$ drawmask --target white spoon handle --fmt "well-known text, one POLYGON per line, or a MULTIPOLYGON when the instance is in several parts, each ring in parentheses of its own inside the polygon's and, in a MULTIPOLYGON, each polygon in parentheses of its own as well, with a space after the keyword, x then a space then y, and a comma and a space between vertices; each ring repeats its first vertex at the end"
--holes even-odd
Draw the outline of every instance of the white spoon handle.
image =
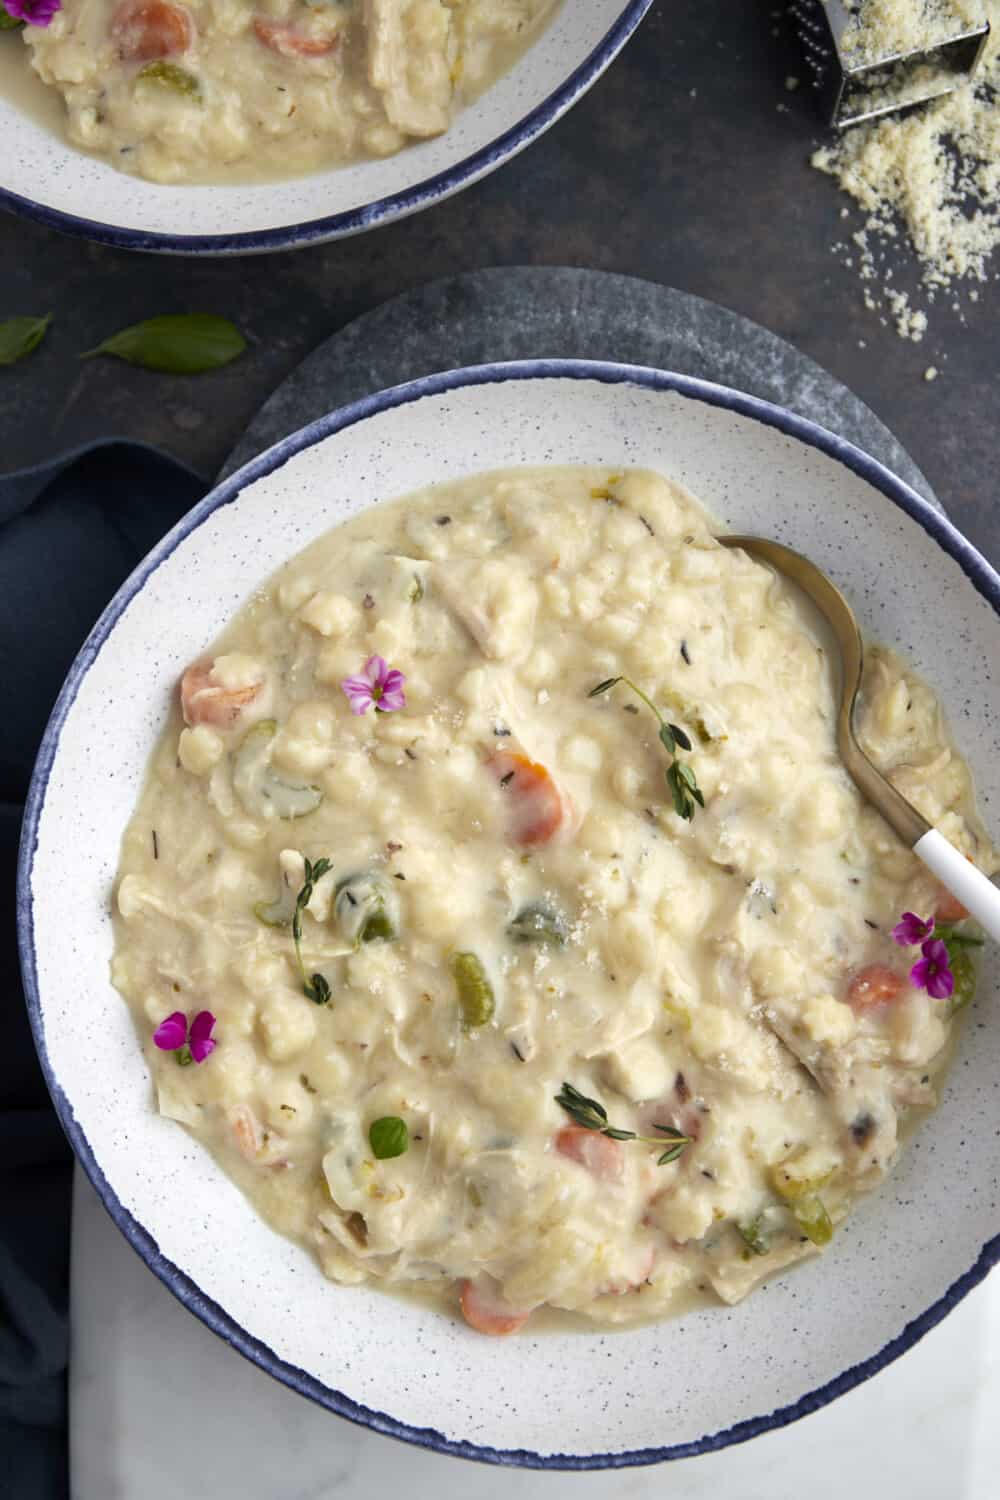
POLYGON ((1000 890, 943 837, 937 830, 931 829, 914 844, 914 851, 942 883, 968 910, 994 940, 1000 941, 1000 890))

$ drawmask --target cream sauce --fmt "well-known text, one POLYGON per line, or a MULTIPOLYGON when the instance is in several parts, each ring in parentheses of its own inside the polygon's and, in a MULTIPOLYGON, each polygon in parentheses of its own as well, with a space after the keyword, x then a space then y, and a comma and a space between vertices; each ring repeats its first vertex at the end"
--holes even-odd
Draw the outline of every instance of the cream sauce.
MULTIPOLYGON (((858 1197, 883 1179, 916 1112, 932 1106, 954 1028, 952 1006, 913 988, 891 929, 902 913, 943 910, 944 894, 859 795, 837 760, 829 656, 792 587, 744 554, 717 545, 709 519, 680 488, 652 473, 550 468, 479 476, 369 511, 317 541, 266 585, 183 681, 181 702, 161 740, 121 853, 114 980, 135 1010, 162 1110, 199 1136, 274 1226, 313 1248, 327 1276, 460 1301, 472 1326, 500 1333, 542 1307, 612 1325, 673 1314, 705 1293, 735 1302, 767 1275, 822 1249, 858 1197), (341 685, 376 654, 405 674, 406 706, 353 714, 341 685), (150 1040, 168 1014, 216 1016, 216 1051, 186 1068, 150 1040), (594 685, 625 672, 680 730, 673 752, 705 803, 676 806, 665 776, 672 759, 648 705, 623 682, 594 697, 594 685), (408 1149, 388 1159, 375 1154, 369 1131, 383 1117, 402 1121, 408 1149), (300 964, 290 923, 308 860, 330 860, 303 908, 300 964), (585 1128, 565 1085, 601 1107, 624 1141, 585 1128)), ((866 750, 923 813, 987 872, 997 863, 974 809, 972 784, 931 692, 891 651, 870 649, 862 730, 866 750)))

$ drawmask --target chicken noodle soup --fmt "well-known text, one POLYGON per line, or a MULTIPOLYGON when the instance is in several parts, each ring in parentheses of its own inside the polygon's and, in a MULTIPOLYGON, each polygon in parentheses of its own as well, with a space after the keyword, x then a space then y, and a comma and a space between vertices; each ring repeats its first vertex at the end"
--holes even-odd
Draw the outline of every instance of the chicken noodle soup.
POLYGON ((37 73, 64 96, 70 141, 106 157, 121 169, 161 182, 212 181, 251 167, 255 176, 279 178, 364 157, 391 155, 409 142, 445 132, 459 109, 505 72, 539 35, 559 0, 258 0, 66 0, 47 27, 30 25, 22 33, 37 73))
MULTIPOLYGON (((933 1106, 955 1018, 975 983, 963 914, 857 792, 836 758, 831 667, 813 621, 789 584, 743 553, 719 546, 708 517, 676 486, 652 472, 549 468, 486 474, 371 509, 321 538, 276 575, 187 673, 122 848, 114 976, 145 1038, 160 1110, 204 1141, 274 1227, 311 1247, 329 1278, 399 1289, 420 1282, 484 1333, 512 1333, 543 1305, 611 1324, 666 1315, 701 1289, 733 1303, 767 1275, 826 1246, 856 1199, 885 1176, 912 1112, 933 1106), (903 912, 922 918, 905 941, 919 945, 934 917, 955 958, 953 994, 892 937, 903 912)), ((890 650, 870 650, 861 729, 865 749, 927 817, 986 872, 997 863, 975 813, 969 772, 953 745, 933 693, 890 650)))

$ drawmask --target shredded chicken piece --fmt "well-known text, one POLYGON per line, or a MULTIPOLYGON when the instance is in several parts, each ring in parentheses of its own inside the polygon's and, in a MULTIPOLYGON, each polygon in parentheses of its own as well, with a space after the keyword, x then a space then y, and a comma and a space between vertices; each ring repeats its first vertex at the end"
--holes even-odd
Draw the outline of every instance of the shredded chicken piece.
POLYGON ((453 88, 449 55, 450 12, 439 0, 366 0, 364 15, 368 38, 368 75, 371 85, 383 95, 386 112, 392 124, 410 136, 427 137, 443 133, 450 125, 453 88), (409 46, 409 33, 419 28, 420 48, 409 46))

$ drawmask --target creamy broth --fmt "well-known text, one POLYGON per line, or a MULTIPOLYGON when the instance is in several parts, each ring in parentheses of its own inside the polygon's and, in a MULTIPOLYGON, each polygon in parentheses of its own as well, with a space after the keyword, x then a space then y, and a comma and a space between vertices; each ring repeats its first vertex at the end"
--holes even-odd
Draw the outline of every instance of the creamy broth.
MULTIPOLYGON (((186 675, 121 850, 113 973, 143 1035, 160 1110, 204 1141, 272 1226, 311 1247, 328 1277, 459 1303, 474 1329, 499 1334, 565 1314, 606 1325, 671 1315, 705 1297, 734 1303, 768 1275, 823 1250, 858 1198, 883 1180, 905 1134, 934 1102, 971 970, 951 998, 935 999, 908 979, 913 958, 891 935, 904 911, 961 924, 946 895, 856 791, 837 759, 829 656, 794 590, 747 555, 718 546, 707 515, 678 487, 651 472, 555 468, 482 475, 373 509, 319 539, 270 581, 186 675), (387 679, 380 713, 343 689, 372 656, 405 674, 404 706, 387 679), (215 1017, 214 1050, 200 1061, 153 1043, 178 1040, 202 1010, 215 1017)), ((975 812, 971 781, 931 691, 890 650, 870 648, 861 729, 865 749, 933 824, 988 873, 997 861, 975 812)))
POLYGON ((46 85, 31 67, 30 55, 22 39, 22 32, 0 33, 0 97, 36 124, 54 134, 65 135, 66 112, 61 96, 46 85))
POLYGON ((539 37, 560 0, 361 0, 262 0, 250 7, 245 0, 66 0, 47 27, 28 26, 21 34, 39 76, 64 98, 65 130, 73 144, 105 157, 119 169, 164 183, 203 183, 281 179, 368 157, 391 156, 411 142, 439 135, 539 37))

